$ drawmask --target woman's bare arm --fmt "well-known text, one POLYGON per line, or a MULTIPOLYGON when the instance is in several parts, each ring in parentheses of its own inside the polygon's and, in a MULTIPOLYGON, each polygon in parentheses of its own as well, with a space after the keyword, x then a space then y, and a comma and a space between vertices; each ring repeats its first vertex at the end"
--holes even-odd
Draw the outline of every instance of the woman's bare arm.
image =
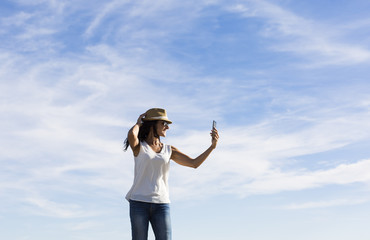
POLYGON ((192 158, 181 152, 176 148, 172 146, 172 152, 171 159, 175 161, 177 163, 184 166, 195 168, 199 167, 207 158, 210 154, 216 147, 218 140, 219 136, 217 130, 213 129, 211 133, 212 138, 212 142, 211 146, 196 158, 192 158))
POLYGON ((143 114, 141 114, 138 119, 136 124, 129 130, 128 134, 128 138, 129 144, 133 152, 134 156, 137 156, 139 152, 140 148, 140 143, 138 137, 140 127, 142 123, 141 124, 142 119, 145 115, 145 113, 143 114))

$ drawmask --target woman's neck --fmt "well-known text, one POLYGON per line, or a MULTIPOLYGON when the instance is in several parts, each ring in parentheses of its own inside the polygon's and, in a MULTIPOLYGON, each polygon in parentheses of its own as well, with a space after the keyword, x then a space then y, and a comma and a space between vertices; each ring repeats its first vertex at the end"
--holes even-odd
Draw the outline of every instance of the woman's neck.
POLYGON ((154 136, 153 132, 150 132, 150 133, 145 140, 149 145, 155 145, 153 146, 160 144, 160 140, 159 138, 154 136))

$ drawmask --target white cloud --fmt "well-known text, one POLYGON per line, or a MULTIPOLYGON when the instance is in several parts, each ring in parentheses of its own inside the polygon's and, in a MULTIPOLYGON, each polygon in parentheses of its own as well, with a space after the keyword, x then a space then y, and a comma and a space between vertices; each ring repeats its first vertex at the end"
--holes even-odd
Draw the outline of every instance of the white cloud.
POLYGON ((269 173, 254 181, 243 186, 246 195, 253 194, 269 194, 284 191, 294 191, 314 188, 318 188, 333 184, 342 185, 354 183, 369 183, 370 179, 367 173, 370 169, 370 160, 364 160, 351 164, 343 164, 328 170, 312 171, 314 172, 306 171, 286 172, 286 173, 279 171, 269 173))
MULTIPOLYGON (((337 149, 352 143, 369 139, 368 110, 368 98, 362 96, 354 102, 362 102, 361 110, 348 113, 345 108, 337 107, 335 101, 329 106, 322 107, 315 96, 298 97, 284 93, 264 91, 265 85, 258 83, 244 83, 242 88, 234 78, 226 79, 210 75, 202 76, 196 72, 197 66, 189 66, 166 57, 166 52, 152 41, 159 35, 165 38, 189 28, 204 4, 191 11, 186 11, 179 17, 171 11, 177 6, 167 6, 165 1, 153 5, 148 13, 145 7, 152 2, 146 1, 134 6, 130 16, 134 17, 145 15, 148 22, 165 11, 170 18, 158 18, 158 22, 168 23, 158 26, 159 32, 146 28, 137 30, 133 24, 129 31, 125 32, 125 26, 120 25, 119 33, 137 33, 138 38, 130 38, 123 47, 103 43, 84 46, 82 53, 66 56, 53 56, 52 61, 20 55, 10 51, 1 54, 0 73, 1 77, 3 124, 0 130, 4 136, 0 141, 1 158, 12 162, 6 162, 4 169, 12 169, 11 174, 1 176, 1 186, 2 192, 20 202, 25 199, 33 213, 60 218, 77 218, 96 214, 78 203, 53 201, 53 193, 64 194, 78 192, 83 189, 86 198, 101 197, 107 190, 114 196, 122 196, 132 183, 133 163, 131 152, 122 153, 122 142, 128 129, 140 113, 153 106, 162 106, 168 109, 170 116, 178 122, 172 126, 169 138, 165 140, 191 156, 195 156, 207 148, 210 142, 208 131, 199 130, 206 121, 218 116, 225 124, 220 124, 220 145, 201 168, 195 170, 173 165, 171 173, 172 198, 176 200, 192 198, 210 197, 225 193, 243 196, 254 194, 266 194, 322 187, 331 184, 368 183, 369 160, 347 163, 324 170, 297 169, 285 170, 284 162, 296 157, 337 149), (293 111, 286 113, 269 113, 255 125, 228 126, 229 111, 244 107, 250 100, 272 98, 274 104, 293 111), (138 44, 133 40, 147 39, 149 46, 138 44), (16 189, 16 196, 11 196, 12 189, 16 189), (179 28, 178 22, 185 22, 179 28)), ((317 37, 323 30, 313 28, 317 24, 301 18, 278 7, 265 3, 268 5, 236 5, 236 10, 251 17, 264 17, 268 19, 272 31, 282 37, 293 36, 293 40, 286 41, 294 47, 279 49, 290 51, 314 52, 325 56, 328 62, 364 61, 368 59, 367 51, 337 41, 331 45, 331 35, 327 34, 317 37), (298 48, 298 44, 305 44, 305 48, 298 48)), ((94 36, 113 12, 121 10, 124 3, 112 0, 98 14, 90 9, 87 16, 95 16, 85 31, 87 37, 94 36)), ((23 40, 45 37, 50 44, 55 44, 59 41, 49 39, 58 29, 53 24, 37 25, 48 17, 35 20, 35 24, 22 32, 23 40)), ((16 26, 28 26, 26 21, 36 16, 30 13, 21 13, 11 18, 16 26)), ((79 229, 92 227, 94 223, 88 222, 75 227, 79 229)), ((309 204, 302 207, 310 207, 316 204, 309 204)), ((183 8, 191 8, 186 3, 183 8)))
POLYGON ((1 20, 1 24, 3 27, 8 26, 20 26, 24 25, 27 21, 34 17, 34 14, 28 13, 21 11, 23 12, 21 12, 9 17, 3 17, 1 20))
MULTIPOLYGON (((157 75, 159 79, 166 78, 167 73, 156 69, 157 65, 147 66, 143 72, 140 66, 147 64, 139 58, 132 62, 116 53, 109 47, 103 45, 89 48, 92 57, 91 62, 82 57, 70 63, 61 59, 48 63, 27 64, 22 72, 3 70, 4 76, 22 80, 4 85, 8 90, 4 96, 10 100, 12 95, 16 101, 2 106, 4 111, 10 114, 8 127, 2 130, 13 140, 4 139, 1 144, 3 157, 15 159, 21 164, 32 160, 27 181, 22 182, 19 189, 27 189, 35 182, 56 181, 63 192, 71 183, 77 189, 89 186, 108 189, 116 194, 121 194, 132 184, 132 157, 130 153, 122 153, 122 142, 129 127, 140 113, 153 105, 159 105, 165 103, 173 119, 184 119, 184 109, 192 109, 193 116, 185 116, 189 119, 206 119, 214 114, 212 109, 207 109, 208 105, 197 105, 201 97, 196 95, 194 100, 189 100, 175 92, 168 92, 169 88, 162 86, 173 82, 163 81, 157 85, 150 82, 150 76, 157 75), (63 180, 75 171, 89 172, 97 178, 72 177, 66 184, 63 180), (14 116, 21 116, 27 121, 23 122, 14 116), (15 120, 21 124, 15 125, 9 123, 15 120), (41 153, 42 159, 36 159, 41 153), (53 158, 60 159, 57 163, 53 158)), ((324 186, 330 184, 343 184, 369 181, 363 174, 357 174, 356 169, 367 168, 367 161, 335 167, 330 170, 316 172, 302 169, 289 171, 283 170, 285 161, 297 157, 336 149, 357 141, 368 139, 367 113, 362 112, 347 114, 337 107, 317 108, 318 102, 306 109, 307 101, 312 103, 312 98, 300 102, 295 100, 295 96, 286 94, 278 98, 279 92, 273 92, 277 97, 275 103, 279 105, 294 104, 289 106, 301 110, 297 114, 293 112, 270 115, 264 122, 253 125, 239 127, 221 126, 221 140, 218 148, 200 169, 194 170, 173 166, 171 177, 174 199, 184 199, 188 197, 209 196, 225 193, 241 195, 262 194, 305 189, 324 186), (298 122, 305 122, 299 128, 293 127, 298 122)), ((168 142, 188 154, 195 156, 208 147, 209 141, 208 131, 189 130, 184 123, 172 127, 168 142)), ((194 73, 171 67, 175 74, 182 75, 182 79, 193 78, 194 73)), ((9 69, 23 61, 17 57, 8 62, 9 69)), ((211 79, 204 79, 204 86, 213 85, 211 79)), ((234 83, 225 81, 219 88, 224 88, 234 83)), ((219 96, 222 100, 231 97, 227 94, 219 96)), ((156 64, 170 66, 165 61, 156 64)), ((12 177, 5 179, 6 183, 12 181, 12 177)), ((37 187, 30 188, 37 191, 37 187)))
POLYGON ((32 207, 27 209, 28 212, 29 210, 32 214, 52 217, 63 218, 74 218, 89 217, 94 216, 100 214, 97 212, 90 212, 88 213, 82 210, 80 206, 76 204, 63 204, 55 202, 42 198, 28 198, 24 200, 26 203, 31 205, 32 207))
MULTIPOLYGON (((169 109, 173 109, 172 117, 180 114, 185 109, 192 109, 193 113, 206 114, 212 110, 196 106, 196 101, 188 101, 185 97, 170 93, 168 87, 163 88, 163 84, 152 84, 149 77, 154 75, 160 79, 168 78, 168 72, 163 72, 156 66, 164 65, 171 68, 171 63, 159 62, 149 66, 139 58, 134 60, 120 56, 109 47, 101 45, 89 48, 89 60, 84 55, 73 60, 58 58, 51 62, 37 61, 29 61, 20 55, 8 54, 4 59, 4 66, 1 70, 2 78, 10 81, 2 81, 2 99, 6 101, 0 107, 5 114, 1 117, 5 124, 0 128, 5 138, 1 138, 1 158, 6 160, 4 169, 11 169, 10 174, 2 175, 1 189, 8 202, 14 202, 24 205, 23 199, 28 198, 28 213, 61 218, 72 218, 86 215, 89 210, 78 204, 64 203, 52 199, 54 194, 71 194, 83 191, 85 196, 96 200, 105 195, 104 190, 117 197, 122 196, 132 183, 133 165, 131 154, 122 152, 122 143, 128 129, 140 113, 150 107, 163 104, 169 109), (44 197, 35 199, 35 195, 44 197), (17 165, 17 170, 11 167, 17 165), (93 193, 94 190, 102 193, 93 193), (16 194, 10 193, 16 190, 16 194)), ((185 72, 178 72, 172 69, 173 73, 186 78, 185 72)))
MULTIPOLYGON (((370 169, 370 160, 360 160, 356 162, 344 163, 325 170, 316 170, 303 167, 290 169, 285 165, 302 156, 309 156, 313 165, 320 164, 315 159, 314 154, 336 150, 356 142, 360 142, 369 138, 369 126, 365 120, 369 117, 366 114, 359 113, 345 119, 340 116, 336 119, 328 116, 323 116, 303 128, 295 129, 289 128, 296 120, 288 121, 282 125, 279 118, 275 119, 271 118, 263 124, 259 125, 220 129, 221 136, 219 146, 202 167, 194 171, 174 167, 174 196, 178 195, 182 198, 192 198, 202 195, 216 195, 225 193, 246 196, 257 194, 271 194, 286 191, 296 191, 315 188, 319 188, 334 184, 343 185, 354 183, 369 183, 370 179, 367 173, 370 169)), ((173 145, 194 157, 201 153, 202 149, 206 149, 208 141, 206 132, 195 132, 187 137, 181 136, 171 139, 173 145)))
POLYGON ((78 223, 72 226, 71 229, 75 231, 81 231, 81 230, 97 228, 97 227, 101 226, 101 223, 94 221, 83 221, 85 222, 78 223))
POLYGON ((101 23, 105 17, 113 11, 114 11, 121 6, 127 3, 129 1, 114 0, 116 1, 112 1, 106 4, 105 5, 94 18, 86 30, 84 35, 86 36, 84 37, 90 37, 92 36, 94 31, 101 23))
POLYGON ((323 201, 313 202, 309 202, 297 204, 291 204, 283 207, 284 209, 293 210, 306 209, 319 208, 336 207, 347 206, 363 204, 369 202, 369 200, 367 199, 338 199, 336 200, 323 201))
POLYGON ((300 54, 309 58, 313 62, 306 66, 317 67, 321 67, 327 65, 351 65, 368 62, 370 59, 370 52, 367 46, 357 45, 345 42, 341 37, 344 34, 350 35, 352 32, 344 32, 344 29, 329 25, 322 24, 314 20, 306 19, 292 12, 272 3, 265 1, 258 1, 252 0, 244 4, 238 4, 228 8, 229 11, 238 13, 245 17, 262 18, 266 20, 267 24, 261 32, 268 38, 283 40, 279 43, 275 43, 272 47, 275 51, 285 51, 300 54))

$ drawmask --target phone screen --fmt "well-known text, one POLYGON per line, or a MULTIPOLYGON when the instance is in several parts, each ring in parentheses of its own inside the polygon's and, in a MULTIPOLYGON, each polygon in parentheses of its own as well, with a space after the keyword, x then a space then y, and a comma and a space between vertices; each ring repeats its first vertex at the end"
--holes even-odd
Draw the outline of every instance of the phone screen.
POLYGON ((216 128, 217 127, 216 124, 217 124, 215 120, 213 120, 212 128, 216 128))

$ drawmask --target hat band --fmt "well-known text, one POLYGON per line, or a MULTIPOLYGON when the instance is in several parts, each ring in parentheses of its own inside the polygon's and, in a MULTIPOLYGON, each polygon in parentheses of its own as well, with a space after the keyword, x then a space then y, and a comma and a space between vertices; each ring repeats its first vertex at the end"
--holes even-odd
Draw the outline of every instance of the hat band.
POLYGON ((159 116, 157 117, 151 117, 148 119, 167 119, 165 120, 169 119, 165 116, 159 116))

